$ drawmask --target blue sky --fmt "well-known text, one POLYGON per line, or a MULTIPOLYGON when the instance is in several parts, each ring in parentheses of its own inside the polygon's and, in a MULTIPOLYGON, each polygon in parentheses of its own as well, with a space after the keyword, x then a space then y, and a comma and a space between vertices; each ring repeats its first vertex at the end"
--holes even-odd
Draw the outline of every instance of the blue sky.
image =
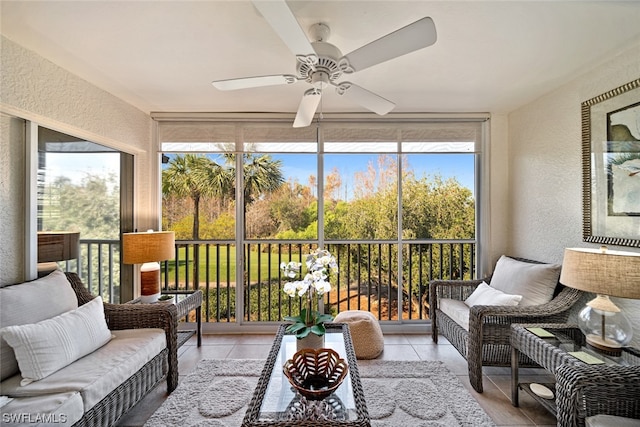
MULTIPOLYGON (((445 179, 454 177, 464 186, 474 192, 474 154, 408 154, 408 168, 413 170, 417 178, 428 176, 440 175, 445 179)), ((378 154, 325 154, 325 174, 330 172, 333 167, 337 167, 341 174, 344 183, 348 184, 348 188, 353 188, 353 177, 356 172, 366 171, 368 163, 371 162, 376 165, 378 154)), ((272 157, 282 160, 284 166, 283 170, 286 177, 292 177, 302 184, 307 184, 309 175, 316 175, 316 158, 315 154, 305 155, 285 155, 279 154, 272 157)))
MULTIPOLYGON (((427 154, 407 154, 408 164, 409 169, 413 170, 417 178, 439 175, 444 179, 454 177, 464 186, 474 192, 475 167, 473 154, 456 154, 431 153, 427 154)), ((370 161, 376 166, 379 154, 324 154, 325 174, 330 173, 335 166, 340 172, 343 184, 348 194, 354 189, 354 177, 356 172, 363 172, 367 170, 367 166, 370 161)), ((317 154, 272 154, 273 158, 282 161, 284 175, 286 180, 293 179, 304 185, 308 184, 309 175, 317 176, 317 154)), ((215 161, 220 158, 216 153, 209 156, 215 161)))
POLYGON ((64 176, 70 179, 73 183, 78 184, 82 182, 82 179, 89 175, 93 175, 106 176, 112 173, 119 177, 120 165, 120 154, 116 152, 112 153, 46 153, 46 182, 51 183, 57 176, 64 176))
MULTIPOLYGON (((47 153, 47 181, 50 182, 55 176, 66 176, 77 184, 88 174, 105 175, 109 173, 119 174, 120 161, 118 153, 106 154, 47 153)), ((439 174, 445 179, 453 176, 464 186, 474 191, 474 154, 408 154, 409 167, 418 178, 428 175, 432 176, 439 174)), ((338 167, 345 187, 350 191, 354 188, 354 173, 366 171, 369 161, 375 165, 379 154, 344 154, 325 154, 325 173, 329 173, 333 167, 338 167)), ((287 179, 291 178, 306 185, 310 175, 317 175, 315 154, 274 154, 273 157, 282 161, 284 174, 287 179)), ((217 154, 211 157, 218 158, 217 154)))

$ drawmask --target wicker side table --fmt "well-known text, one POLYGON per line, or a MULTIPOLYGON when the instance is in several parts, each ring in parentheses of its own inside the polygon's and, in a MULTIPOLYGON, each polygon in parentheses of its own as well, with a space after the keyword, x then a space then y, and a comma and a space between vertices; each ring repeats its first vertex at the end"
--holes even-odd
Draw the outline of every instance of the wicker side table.
MULTIPOLYGON (((177 335, 178 347, 182 346, 190 337, 196 334, 197 338, 197 346, 201 347, 201 332, 202 328, 201 321, 201 308, 203 300, 203 294, 201 290, 176 290, 164 291, 163 289, 162 294, 170 295, 175 297, 175 303, 177 311, 177 318, 179 319, 187 317, 190 312, 195 310, 196 320, 196 329, 192 330, 178 329, 177 335)), ((137 298, 126 303, 128 304, 140 304, 141 302, 139 298, 137 298)))
POLYGON ((586 347, 584 336, 576 325, 562 324, 533 324, 521 325, 515 324, 511 326, 512 362, 512 405, 518 406, 519 390, 525 391, 557 417, 558 426, 584 426, 586 416, 605 414, 623 416, 633 418, 640 418, 640 352, 632 348, 623 349, 622 355, 617 357, 595 352, 586 347), (554 392, 555 399, 544 399, 538 396, 532 391, 527 383, 518 383, 518 362, 519 352, 525 354, 556 377, 556 384, 543 384, 554 392), (605 362, 601 364, 588 364, 577 359, 568 352, 584 351, 605 362), (552 333, 554 337, 544 338, 539 336, 527 329, 534 327, 542 328, 552 333))

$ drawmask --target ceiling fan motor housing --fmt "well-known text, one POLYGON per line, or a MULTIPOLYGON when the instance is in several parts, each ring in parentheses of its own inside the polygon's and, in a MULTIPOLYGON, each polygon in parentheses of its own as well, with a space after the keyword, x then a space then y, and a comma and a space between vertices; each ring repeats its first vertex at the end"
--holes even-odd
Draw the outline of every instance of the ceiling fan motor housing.
POLYGON ((312 64, 308 61, 298 61, 296 65, 297 72, 301 80, 304 80, 318 88, 318 82, 323 82, 322 88, 326 87, 329 83, 334 81, 340 78, 343 72, 339 65, 339 61, 342 56, 341 51, 335 46, 326 42, 313 42, 312 45, 317 55, 318 59, 316 63, 312 64), (326 80, 324 75, 315 76, 320 73, 326 75, 326 80))

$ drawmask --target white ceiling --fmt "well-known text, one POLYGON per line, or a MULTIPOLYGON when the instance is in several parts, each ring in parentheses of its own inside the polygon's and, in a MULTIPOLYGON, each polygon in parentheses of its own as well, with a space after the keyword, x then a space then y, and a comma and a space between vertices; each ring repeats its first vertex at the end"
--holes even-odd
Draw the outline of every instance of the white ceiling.
MULTIPOLYGON (((432 46, 352 74, 347 79, 396 103, 395 112, 482 112, 507 113, 556 88, 640 40, 640 1, 358 1, 290 1, 289 5, 305 32, 313 23, 322 22, 332 27, 329 41, 345 54, 369 42, 425 16, 433 17, 439 40, 432 46)), ((305 83, 221 92, 210 84, 212 80, 282 73, 295 74, 295 57, 249 1, 11 1, 1 0, 1 33, 8 38, 147 112, 296 112, 302 93, 310 87, 305 83)), ((326 112, 365 112, 363 108, 353 104, 329 90, 323 95, 322 110, 326 112)))

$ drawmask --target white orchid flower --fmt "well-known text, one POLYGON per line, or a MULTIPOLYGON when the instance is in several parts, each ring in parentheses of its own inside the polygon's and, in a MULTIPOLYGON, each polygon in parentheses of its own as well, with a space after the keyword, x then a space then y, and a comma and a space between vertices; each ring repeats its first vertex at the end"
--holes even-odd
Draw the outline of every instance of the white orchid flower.
POLYGON ((284 285, 283 290, 289 297, 294 297, 296 294, 297 289, 296 282, 289 282, 284 285))
POLYGON ((300 282, 295 282, 298 296, 302 296, 306 293, 309 288, 309 283, 308 283, 305 281, 298 281, 300 282))
POLYGON ((323 280, 324 281, 319 281, 314 284, 314 287, 318 295, 323 295, 326 293, 331 291, 331 287, 330 283, 323 280))

